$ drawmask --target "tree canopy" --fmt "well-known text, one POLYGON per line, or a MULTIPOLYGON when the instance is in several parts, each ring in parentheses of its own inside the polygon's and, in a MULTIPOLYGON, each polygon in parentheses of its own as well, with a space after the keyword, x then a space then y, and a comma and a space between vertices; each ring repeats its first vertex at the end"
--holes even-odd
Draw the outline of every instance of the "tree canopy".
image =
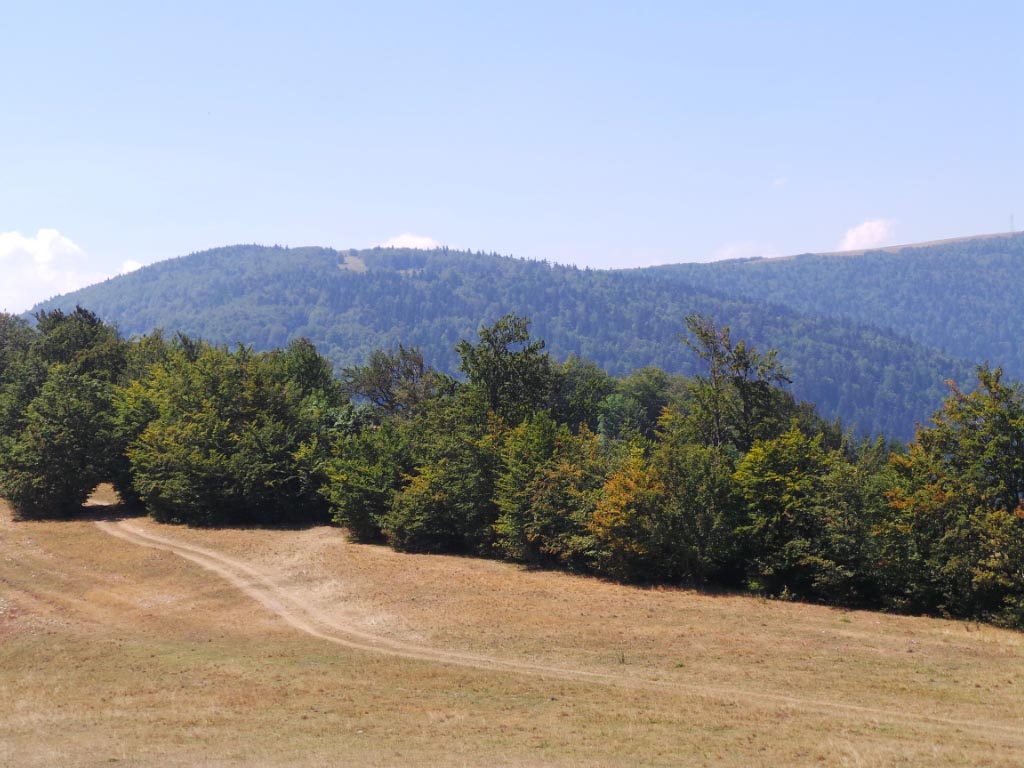
POLYGON ((725 586, 779 598, 950 615, 1024 628, 1024 388, 1004 380, 1002 370, 980 367, 973 391, 952 383, 945 404, 909 445, 855 439, 783 388, 789 379, 771 349, 763 353, 706 315, 682 319, 690 335, 676 343, 700 361, 700 374, 689 379, 647 366, 617 379, 583 358, 554 362, 523 316, 504 315, 456 345, 466 378, 460 382, 431 369, 413 347, 378 352, 337 379, 312 342, 300 339, 270 351, 210 344, 186 335, 157 332, 127 341, 90 311, 40 313, 35 327, 0 315, 0 490, 21 517, 74 517, 96 484, 113 481, 124 502, 164 522, 197 525, 303 525, 334 521, 360 541, 384 542, 404 551, 499 557, 537 567, 567 568, 628 582, 725 586))

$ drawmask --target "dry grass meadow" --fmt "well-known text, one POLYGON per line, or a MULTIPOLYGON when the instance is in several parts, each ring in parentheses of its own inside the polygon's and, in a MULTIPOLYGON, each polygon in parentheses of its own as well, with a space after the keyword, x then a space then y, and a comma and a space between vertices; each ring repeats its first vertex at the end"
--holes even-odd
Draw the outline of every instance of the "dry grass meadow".
POLYGON ((270 766, 686 766, 1019 766, 1024 764, 1024 634, 967 623, 849 611, 676 589, 640 589, 487 561, 399 554, 384 548, 349 544, 340 530, 198 530, 160 525, 141 517, 118 521, 115 507, 93 506, 91 518, 70 522, 17 522, 0 502, 0 766, 270 766))

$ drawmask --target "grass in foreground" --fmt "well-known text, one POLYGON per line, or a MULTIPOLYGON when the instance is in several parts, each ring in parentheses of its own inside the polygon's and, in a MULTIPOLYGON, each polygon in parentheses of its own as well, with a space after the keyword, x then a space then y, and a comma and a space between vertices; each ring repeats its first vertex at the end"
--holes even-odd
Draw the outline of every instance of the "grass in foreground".
POLYGON ((91 522, 14 522, 5 506, 0 518, 0 765, 623 765, 947 765, 1016 766, 1024 762, 1024 635, 972 624, 847 611, 680 590, 640 590, 557 573, 530 572, 497 562, 407 555, 348 543, 339 529, 199 531, 131 520, 138 530, 213 551, 253 568, 325 621, 378 640, 378 650, 355 651, 302 633, 218 575, 171 552, 137 546, 109 535, 91 522), (498 670, 387 655, 388 642, 440 653, 465 653, 486 660, 557 668, 559 676, 498 670))

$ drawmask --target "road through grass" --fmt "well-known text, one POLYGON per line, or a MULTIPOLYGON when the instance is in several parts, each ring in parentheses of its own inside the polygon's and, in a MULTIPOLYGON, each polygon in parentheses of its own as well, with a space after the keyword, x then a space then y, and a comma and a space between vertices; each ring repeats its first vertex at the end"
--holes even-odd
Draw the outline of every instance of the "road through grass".
POLYGON ((351 545, 336 528, 290 531, 194 530, 161 526, 144 519, 39 523, 13 522, 6 507, 0 515, 0 765, 857 765, 1020 765, 1024 760, 1024 639, 1020 634, 955 622, 880 615, 677 590, 644 590, 479 560, 401 555, 382 548, 351 545))

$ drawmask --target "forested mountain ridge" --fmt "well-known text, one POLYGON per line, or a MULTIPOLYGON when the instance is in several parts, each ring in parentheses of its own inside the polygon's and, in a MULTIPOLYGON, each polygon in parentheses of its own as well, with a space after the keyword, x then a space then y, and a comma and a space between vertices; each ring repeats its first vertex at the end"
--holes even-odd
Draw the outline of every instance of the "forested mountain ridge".
POLYGON ((854 321, 908 336, 915 341, 978 363, 989 361, 1015 378, 1024 378, 1024 316, 1018 287, 1024 284, 1024 233, 985 236, 846 254, 807 254, 783 258, 736 260, 703 264, 679 264, 643 269, 700 289, 707 289, 734 297, 779 303, 805 314, 854 321))
POLYGON ((128 335, 142 334, 156 328, 196 335, 213 342, 252 344, 258 351, 280 346, 295 338, 308 337, 336 367, 363 363, 374 349, 418 346, 429 364, 445 372, 457 371, 456 343, 507 312, 531 318, 533 337, 545 339, 556 359, 578 354, 617 376, 651 364, 673 373, 693 374, 696 361, 679 339, 687 313, 708 314, 760 348, 775 348, 792 377, 795 396, 816 403, 820 413, 864 432, 909 439, 915 423, 926 421, 946 392, 944 379, 968 380, 971 364, 867 324, 803 314, 782 304, 732 296, 718 288, 698 287, 666 270, 594 271, 479 253, 382 248, 358 251, 245 245, 220 248, 162 262, 49 301, 36 309, 87 307, 128 335))

